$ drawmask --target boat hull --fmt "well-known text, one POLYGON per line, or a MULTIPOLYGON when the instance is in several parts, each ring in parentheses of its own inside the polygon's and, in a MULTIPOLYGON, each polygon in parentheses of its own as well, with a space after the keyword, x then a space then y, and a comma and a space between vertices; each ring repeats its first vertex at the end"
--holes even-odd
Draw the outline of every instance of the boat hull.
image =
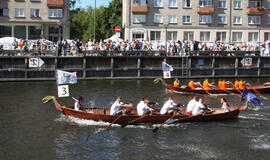
MULTIPOLYGON (((218 89, 220 88, 208 90, 206 91, 200 88, 193 90, 187 87, 188 88, 175 87, 172 85, 167 84, 163 84, 165 87, 171 91, 177 92, 188 93, 205 94, 235 94, 239 94, 243 92, 243 90, 238 90, 233 88, 229 88, 226 90, 218 89)), ((256 91, 260 93, 270 93, 270 86, 254 86, 250 87, 247 87, 251 92, 256 93, 256 91)))
MULTIPOLYGON (((110 109, 106 108, 101 108, 95 109, 95 113, 91 113, 83 111, 77 111, 73 109, 65 107, 64 106, 62 112, 68 117, 72 117, 76 118, 89 120, 100 121, 111 123, 119 116, 112 116, 108 114, 110 109)), ((178 119, 177 123, 186 122, 192 122, 209 121, 213 121, 229 119, 234 119, 238 117, 240 110, 236 108, 234 109, 233 109, 229 112, 223 112, 220 109, 211 114, 203 115, 192 116, 182 115, 178 115, 174 117, 174 119, 178 119)), ((172 116, 170 115, 150 115, 152 116, 147 116, 143 118, 138 120, 131 124, 145 124, 149 123, 151 124, 158 123, 162 123, 167 120, 172 116)), ((141 116, 135 115, 124 115, 115 122, 115 123, 120 124, 126 124, 131 121, 139 118, 141 116)))

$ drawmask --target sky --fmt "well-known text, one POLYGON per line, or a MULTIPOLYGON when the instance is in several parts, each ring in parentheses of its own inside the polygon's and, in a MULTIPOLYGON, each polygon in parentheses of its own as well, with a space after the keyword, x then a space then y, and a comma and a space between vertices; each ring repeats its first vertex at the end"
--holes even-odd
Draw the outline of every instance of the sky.
MULTIPOLYGON (((86 8, 91 5, 93 7, 94 7, 95 1, 95 0, 80 0, 76 2, 75 8, 79 7, 80 8, 86 8)), ((96 5, 98 7, 102 5, 104 6, 108 6, 110 1, 112 0, 96 0, 96 5)))

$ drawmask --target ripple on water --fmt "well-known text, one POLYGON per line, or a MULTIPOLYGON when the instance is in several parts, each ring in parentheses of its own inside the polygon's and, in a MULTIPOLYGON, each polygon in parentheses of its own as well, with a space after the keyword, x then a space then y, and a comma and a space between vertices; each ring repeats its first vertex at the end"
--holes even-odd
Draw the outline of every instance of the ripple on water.
POLYGON ((255 137, 251 139, 250 146, 251 149, 258 150, 258 149, 263 150, 269 150, 270 148, 270 136, 268 135, 262 135, 255 137))

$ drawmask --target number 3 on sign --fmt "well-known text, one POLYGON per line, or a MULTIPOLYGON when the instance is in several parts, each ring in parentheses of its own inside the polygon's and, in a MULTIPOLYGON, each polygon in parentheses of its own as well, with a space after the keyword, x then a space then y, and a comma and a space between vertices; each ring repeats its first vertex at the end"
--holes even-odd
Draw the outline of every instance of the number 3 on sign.
POLYGON ((58 97, 69 97, 69 86, 67 85, 60 85, 62 86, 58 86, 58 97))

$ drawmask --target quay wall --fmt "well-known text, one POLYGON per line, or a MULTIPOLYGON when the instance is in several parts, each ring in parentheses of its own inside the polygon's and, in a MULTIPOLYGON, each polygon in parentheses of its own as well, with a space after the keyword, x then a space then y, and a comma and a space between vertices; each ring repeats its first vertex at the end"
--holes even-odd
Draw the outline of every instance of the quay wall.
POLYGON ((136 52, 113 52, 85 53, 79 56, 60 56, 36 54, 31 53, 31 54, 20 56, 14 55, 14 52, 8 51, 10 52, 0 51, 0 81, 22 81, 45 80, 55 80, 55 70, 58 69, 72 72, 76 71, 78 79, 88 80, 89 79, 142 79, 162 77, 163 75, 161 63, 164 61, 173 66, 174 70, 171 73, 172 77, 185 78, 232 78, 245 77, 249 78, 253 77, 257 78, 270 77, 270 57, 261 56, 256 52, 196 52, 183 56, 168 56, 163 52, 144 52, 140 51, 136 52), (40 68, 32 69, 28 67, 28 60, 32 57, 39 57, 46 63, 40 68), (251 65, 243 65, 242 62, 247 59, 252 60, 251 65))

